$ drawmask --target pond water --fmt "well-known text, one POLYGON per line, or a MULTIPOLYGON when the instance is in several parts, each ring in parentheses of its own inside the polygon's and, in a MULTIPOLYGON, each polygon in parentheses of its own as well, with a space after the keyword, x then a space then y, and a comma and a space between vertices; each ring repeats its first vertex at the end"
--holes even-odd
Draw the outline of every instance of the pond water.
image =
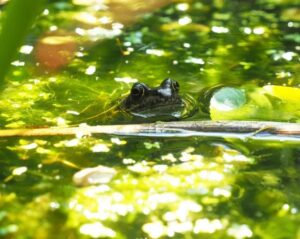
MULTIPOLYGON (((7 78, 7 83, 0 97, 0 118, 1 128, 29 128, 86 124, 90 125, 119 123, 126 124, 137 122, 135 118, 121 113, 115 105, 129 93, 133 83, 142 82, 152 87, 158 87, 164 78, 171 78, 179 82, 181 95, 190 95, 200 107, 192 116, 184 120, 228 119, 250 120, 270 120, 299 122, 300 46, 300 7, 296 0, 206 1, 149 1, 146 6, 144 1, 86 1, 74 0, 49 2, 31 30, 13 63, 7 78), (209 114, 210 103, 205 94, 217 86, 230 86, 245 92, 247 101, 259 106, 254 109, 249 107, 229 115, 215 110, 209 114), (288 87, 267 97, 268 105, 263 91, 274 85, 288 87)), ((180 138, 93 136, 78 135, 62 137, 1 138, 0 207, 0 237, 7 238, 260 238, 284 239, 300 238, 300 175, 300 155, 299 144, 284 141, 266 142, 247 141, 217 138, 194 137, 180 138)), ((241 95, 231 91, 231 95, 241 95)))

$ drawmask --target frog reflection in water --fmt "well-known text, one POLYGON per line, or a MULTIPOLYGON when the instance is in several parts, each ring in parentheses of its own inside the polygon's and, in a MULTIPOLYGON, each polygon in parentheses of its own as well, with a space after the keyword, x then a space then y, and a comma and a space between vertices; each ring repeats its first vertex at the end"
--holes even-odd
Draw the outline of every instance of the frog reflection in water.
POLYGON ((190 100, 184 99, 179 95, 179 83, 176 81, 168 78, 161 82, 160 87, 152 88, 143 83, 135 83, 132 87, 130 94, 120 103, 120 109, 136 117, 151 120, 172 120, 184 118, 190 115, 191 111, 188 107, 191 103, 190 100))

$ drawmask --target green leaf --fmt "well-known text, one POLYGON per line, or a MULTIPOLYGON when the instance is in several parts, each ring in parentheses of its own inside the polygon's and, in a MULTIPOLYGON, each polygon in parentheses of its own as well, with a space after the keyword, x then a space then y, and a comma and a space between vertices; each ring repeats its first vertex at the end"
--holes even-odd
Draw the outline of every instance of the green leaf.
POLYGON ((3 81, 5 76, 9 68, 10 64, 18 49, 22 43, 24 39, 36 17, 40 12, 46 0, 11 0, 8 4, 7 8, 4 12, 5 16, 2 23, 2 30, 0 34, 0 85, 3 81))

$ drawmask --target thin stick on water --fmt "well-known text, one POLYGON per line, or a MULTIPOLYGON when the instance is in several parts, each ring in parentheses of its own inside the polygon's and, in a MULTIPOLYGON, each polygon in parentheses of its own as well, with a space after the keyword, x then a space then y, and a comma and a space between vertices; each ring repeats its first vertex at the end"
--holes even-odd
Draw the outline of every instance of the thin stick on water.
POLYGON ((52 127, 48 128, 20 129, 6 129, 0 130, 0 138, 9 137, 32 137, 55 136, 82 135, 93 135, 104 134, 124 136, 162 137, 193 137, 191 136, 207 137, 238 138, 244 140, 270 140, 296 142, 300 142, 300 124, 296 123, 273 122, 263 121, 183 121, 179 122, 162 122, 142 124, 110 125, 87 126, 71 127, 52 127))

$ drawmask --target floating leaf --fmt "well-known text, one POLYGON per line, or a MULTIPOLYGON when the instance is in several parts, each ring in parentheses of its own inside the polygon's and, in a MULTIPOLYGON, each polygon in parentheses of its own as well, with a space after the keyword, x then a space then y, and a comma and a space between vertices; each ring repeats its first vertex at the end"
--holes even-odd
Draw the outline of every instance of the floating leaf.
POLYGON ((246 98, 245 94, 242 90, 230 87, 224 87, 219 90, 215 93, 211 99, 210 104, 211 107, 217 109, 221 111, 228 111, 239 108, 240 107, 246 103, 246 98))
POLYGON ((284 101, 287 101, 291 103, 299 103, 300 101, 300 88, 291 87, 274 85, 268 85, 263 87, 263 89, 269 94, 279 98, 284 101))

